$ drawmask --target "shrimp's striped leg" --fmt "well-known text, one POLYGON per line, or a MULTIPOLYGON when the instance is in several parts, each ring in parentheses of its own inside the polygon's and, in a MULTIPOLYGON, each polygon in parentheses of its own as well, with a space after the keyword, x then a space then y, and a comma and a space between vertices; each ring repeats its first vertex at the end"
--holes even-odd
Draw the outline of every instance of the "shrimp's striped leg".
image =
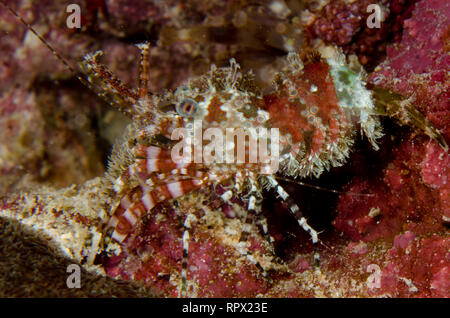
POLYGON ((199 171, 204 165, 194 163, 174 162, 172 159, 170 150, 164 149, 154 146, 150 146, 138 145, 132 149, 136 158, 135 163, 130 166, 128 170, 128 174, 136 176, 143 182, 151 185, 150 178, 153 182, 156 174, 154 173, 163 174, 162 177, 173 175, 182 175, 189 176, 187 175, 198 177, 199 171))
POLYGON ((128 182, 131 176, 136 176, 143 185, 150 186, 155 186, 167 183, 169 181, 176 181, 189 178, 190 179, 201 179, 204 172, 198 171, 201 167, 197 164, 191 164, 175 163, 171 158, 171 154, 170 150, 165 149, 155 146, 148 146, 140 144, 131 149, 136 159, 114 182, 114 189, 116 193, 122 193, 125 186, 128 182))
POLYGON ((300 226, 307 232, 308 232, 311 237, 312 241, 314 245, 314 258, 315 264, 318 268, 320 265, 320 257, 318 251, 318 244, 319 242, 318 237, 318 233, 310 226, 308 224, 306 219, 298 206, 289 195, 283 188, 276 180, 276 179, 271 176, 266 176, 266 178, 270 187, 273 188, 281 199, 288 204, 289 210, 291 213, 297 220, 300 226))
MULTIPOLYGON (((260 208, 254 209, 255 213, 256 219, 260 225, 262 225, 263 234, 265 239, 267 242, 269 247, 272 254, 273 255, 275 254, 273 248, 272 239, 268 231, 267 221, 260 208)), ((257 194, 258 199, 257 201, 258 205, 262 200, 262 198, 260 192, 256 190, 257 188, 256 176, 252 173, 250 171, 249 175, 249 179, 251 186, 251 193, 257 194)))
POLYGON ((269 233, 268 228, 267 220, 265 216, 260 211, 258 212, 257 213, 257 224, 262 228, 264 237, 267 243, 270 250, 271 255, 275 255, 275 252, 273 246, 273 240, 269 233))
POLYGON ((138 187, 129 192, 130 193, 122 197, 120 204, 109 221, 108 226, 114 228, 112 238, 121 244, 128 236, 136 227, 139 219, 154 208, 156 204, 167 200, 177 198, 200 187, 204 183, 203 180, 195 179, 167 183, 154 188, 150 188, 143 186, 138 187))
POLYGON ((183 238, 183 257, 182 261, 181 282, 181 290, 180 294, 181 298, 182 298, 186 297, 187 293, 187 281, 188 261, 189 243, 190 237, 191 225, 192 219, 195 217, 191 214, 188 214, 185 220, 184 225, 185 231, 184 229, 183 238))
POLYGON ((240 253, 244 256, 260 270, 264 278, 268 278, 268 275, 264 268, 261 265, 257 259, 253 256, 252 252, 248 250, 248 238, 250 234, 251 227, 254 223, 255 207, 256 197, 251 193, 249 200, 248 210, 246 214, 242 232, 238 245, 238 249, 240 253))
MULTIPOLYGON (((188 267, 189 245, 191 228, 191 224, 195 217, 193 214, 187 214, 184 224, 183 243, 183 256, 182 263, 181 280, 180 293, 180 297, 184 298, 187 294, 187 277, 188 267)), ((226 174, 217 179, 218 184, 219 183, 229 178, 226 174)), ((224 197, 230 199, 232 196, 232 191, 231 194, 224 197)), ((204 184, 208 183, 205 180, 204 184)))
POLYGON ((245 219, 238 245, 239 252, 243 255, 261 271, 263 277, 268 278, 268 274, 258 261, 248 249, 248 238, 250 235, 251 228, 254 223, 257 212, 261 209, 258 205, 260 201, 261 195, 257 188, 254 180, 253 175, 249 175, 248 179, 251 185, 251 188, 249 194, 248 207, 245 215, 245 219))

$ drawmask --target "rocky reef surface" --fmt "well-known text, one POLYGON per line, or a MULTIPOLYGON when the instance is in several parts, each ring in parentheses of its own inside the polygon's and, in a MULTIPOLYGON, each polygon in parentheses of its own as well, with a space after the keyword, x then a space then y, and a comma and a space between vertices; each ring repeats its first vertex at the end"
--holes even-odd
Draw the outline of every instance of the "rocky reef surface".
MULTIPOLYGON (((102 177, 112 145, 123 133, 128 120, 83 86, 48 49, 5 8, 0 6, 1 57, 0 64, 0 217, 1 260, 0 295, 8 296, 178 296, 182 257, 183 221, 188 212, 194 216, 189 247, 188 296, 204 297, 450 297, 450 212, 449 155, 434 141, 409 127, 402 127, 387 117, 383 122, 385 134, 378 151, 372 150, 366 139, 357 143, 347 164, 322 175, 319 179, 301 180, 306 183, 339 191, 339 194, 286 182, 285 188, 304 211, 313 227, 320 231, 320 270, 312 265, 312 244, 282 203, 271 192, 265 195, 263 207, 276 253, 272 255, 260 229, 255 226, 250 235, 251 250, 271 276, 270 281, 236 249, 242 225, 238 218, 244 208, 238 197, 233 199, 233 206, 223 205, 219 198, 224 189, 205 189, 159 206, 143 220, 142 225, 120 248, 118 255, 91 255, 88 248, 97 237, 105 206, 113 203, 102 197, 102 177), (66 289, 66 266, 70 263, 82 264, 84 285, 81 289, 66 289)), ((133 44, 148 40, 151 44, 150 88, 154 93, 175 88, 189 78, 208 70, 211 64, 226 65, 232 56, 246 69, 253 69, 261 86, 266 89, 288 51, 299 51, 336 45, 355 63, 363 65, 369 73, 368 82, 407 96, 450 142, 449 49, 450 2, 443 0, 379 1, 386 16, 380 29, 371 29, 366 26, 368 1, 263 1, 258 5, 240 1, 107 1, 76 1, 82 8, 82 30, 66 28, 65 4, 52 1, 6 1, 75 67, 85 54, 100 49, 105 52, 103 61, 124 82, 136 87, 139 51, 133 44)))

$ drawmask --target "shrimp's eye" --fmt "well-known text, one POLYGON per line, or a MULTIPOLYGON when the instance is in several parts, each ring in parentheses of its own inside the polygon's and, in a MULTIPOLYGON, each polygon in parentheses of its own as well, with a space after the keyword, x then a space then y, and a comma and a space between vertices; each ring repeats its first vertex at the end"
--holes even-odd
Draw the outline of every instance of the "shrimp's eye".
POLYGON ((188 98, 187 98, 182 101, 182 102, 177 105, 176 104, 176 109, 177 113, 184 117, 193 117, 196 113, 198 109, 198 105, 197 102, 192 99, 188 98))

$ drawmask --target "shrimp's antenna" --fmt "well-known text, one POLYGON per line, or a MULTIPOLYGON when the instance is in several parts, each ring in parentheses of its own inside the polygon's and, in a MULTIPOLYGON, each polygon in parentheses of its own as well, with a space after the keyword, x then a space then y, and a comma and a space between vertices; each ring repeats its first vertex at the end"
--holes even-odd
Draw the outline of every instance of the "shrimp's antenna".
POLYGON ((24 25, 50 50, 57 59, 61 61, 70 72, 84 85, 91 90, 95 92, 94 88, 87 80, 80 76, 74 68, 69 64, 67 60, 56 51, 45 38, 44 38, 28 23, 11 7, 3 0, 0 0, 0 3, 6 8, 24 25))
POLYGON ((358 196, 364 196, 371 197, 375 195, 373 194, 367 193, 347 192, 340 191, 326 188, 306 183, 296 180, 279 176, 278 175, 274 178, 281 180, 301 185, 302 186, 312 188, 323 191, 328 192, 339 194, 344 194, 358 196))

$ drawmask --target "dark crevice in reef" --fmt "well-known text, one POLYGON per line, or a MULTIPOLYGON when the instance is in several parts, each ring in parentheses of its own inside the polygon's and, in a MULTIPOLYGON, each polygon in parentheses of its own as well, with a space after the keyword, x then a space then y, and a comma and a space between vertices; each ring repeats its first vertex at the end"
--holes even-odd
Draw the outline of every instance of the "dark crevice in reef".
MULTIPOLYGON (((329 247, 335 245, 336 238, 341 235, 334 227, 332 222, 336 216, 336 207, 341 194, 315 188, 316 186, 345 193, 348 186, 354 178, 376 181, 381 177, 383 171, 394 156, 392 152, 401 142, 403 137, 411 133, 408 128, 399 126, 386 117, 382 122, 385 135, 379 142, 380 150, 375 151, 367 140, 359 135, 356 139, 354 147, 347 162, 341 167, 337 167, 328 172, 324 172, 319 178, 307 178, 298 180, 311 186, 306 186, 284 181, 279 181, 299 207, 310 225, 317 231, 322 242, 329 247)), ((270 233, 275 239, 275 250, 277 255, 288 262, 293 254, 312 252, 313 248, 309 234, 302 230, 295 218, 291 215, 287 206, 281 203, 273 192, 265 196, 263 203, 263 212, 267 219, 270 233)))

